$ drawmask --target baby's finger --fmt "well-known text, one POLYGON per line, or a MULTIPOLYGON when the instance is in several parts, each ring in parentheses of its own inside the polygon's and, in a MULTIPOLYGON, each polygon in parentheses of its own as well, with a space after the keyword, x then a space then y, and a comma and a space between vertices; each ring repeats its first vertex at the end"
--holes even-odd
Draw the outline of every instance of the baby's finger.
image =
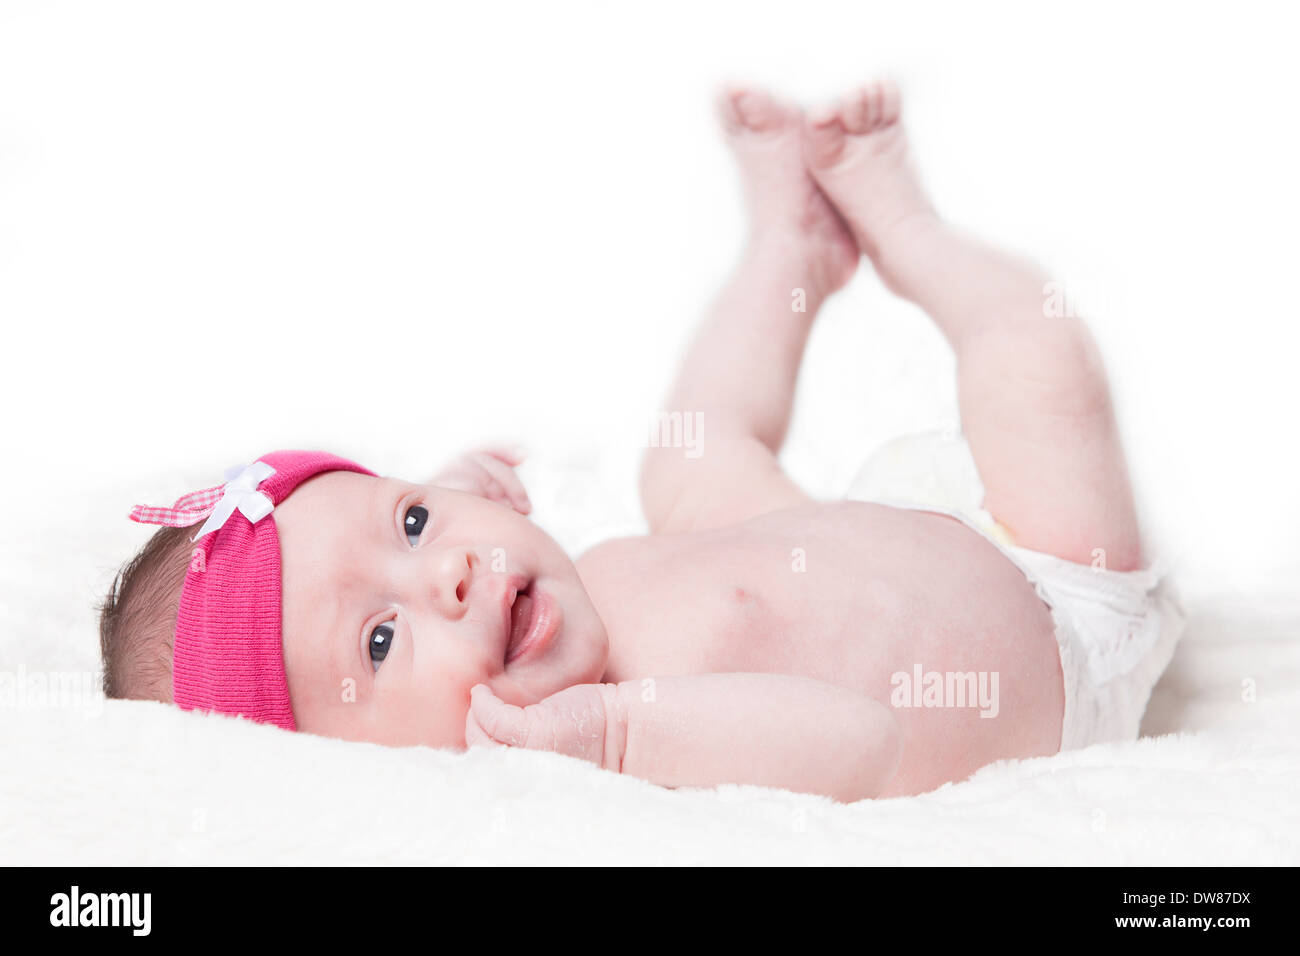
POLYGON ((513 469, 501 460, 483 452, 475 456, 475 461, 481 465, 488 474, 503 491, 509 504, 520 514, 528 514, 531 510, 531 502, 521 481, 513 469))
POLYGON ((479 496, 513 509, 514 504, 505 488, 488 472, 486 467, 480 461, 475 461, 477 487, 474 493, 479 496))
POLYGON ((490 735, 482 728, 471 709, 467 712, 465 734, 467 748, 482 747, 499 747, 504 746, 492 739, 490 735))
POLYGON ((521 446, 492 446, 478 449, 478 453, 489 455, 511 467, 516 467, 524 461, 528 454, 521 446))
POLYGON ((496 742, 512 746, 523 746, 526 740, 525 717, 523 709, 502 702, 486 685, 478 684, 471 690, 470 715, 486 735, 496 742))
POLYGON ((428 483, 439 487, 472 493, 479 493, 484 478, 482 467, 475 464, 459 461, 446 467, 433 476, 428 483))

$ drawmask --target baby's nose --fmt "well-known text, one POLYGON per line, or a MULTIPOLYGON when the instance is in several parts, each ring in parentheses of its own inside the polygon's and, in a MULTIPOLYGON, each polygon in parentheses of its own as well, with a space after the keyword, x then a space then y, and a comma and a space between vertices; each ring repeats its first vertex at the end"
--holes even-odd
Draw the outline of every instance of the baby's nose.
POLYGON ((440 612, 449 619, 458 619, 466 613, 468 596, 477 560, 470 550, 462 548, 444 550, 436 556, 434 571, 434 600, 440 612))

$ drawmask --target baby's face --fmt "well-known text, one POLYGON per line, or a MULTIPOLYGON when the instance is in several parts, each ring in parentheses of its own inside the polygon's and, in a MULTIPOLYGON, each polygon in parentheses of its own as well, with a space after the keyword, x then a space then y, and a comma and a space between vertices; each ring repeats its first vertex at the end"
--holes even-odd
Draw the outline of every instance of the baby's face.
POLYGON ((304 483, 274 510, 282 559, 282 617, 285 666, 295 719, 300 731, 398 745, 462 746, 471 687, 482 682, 507 703, 527 705, 572 685, 600 681, 608 652, 606 632, 569 558, 556 543, 529 520, 502 505, 465 493, 345 472, 331 472, 304 483))

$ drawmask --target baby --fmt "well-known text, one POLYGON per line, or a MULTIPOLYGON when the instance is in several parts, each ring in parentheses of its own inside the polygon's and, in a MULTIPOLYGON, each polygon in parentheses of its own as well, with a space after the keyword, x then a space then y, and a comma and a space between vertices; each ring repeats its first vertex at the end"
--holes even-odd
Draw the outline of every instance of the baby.
POLYGON ((965 236, 940 220, 911 168, 896 88, 878 82, 808 116, 756 89, 728 90, 720 108, 747 194, 753 225, 745 254, 684 359, 666 405, 708 424, 699 452, 654 446, 644 458, 640 487, 649 536, 606 541, 574 561, 526 517, 530 507, 508 451, 477 452, 427 484, 408 484, 323 453, 275 452, 170 508, 136 508, 134 519, 166 525, 120 573, 103 611, 101 633, 108 696, 162 700, 328 736, 398 745, 522 747, 555 751, 671 787, 745 783, 822 794, 842 801, 924 792, 1000 759, 1042 756, 1104 740, 1134 738, 1151 688, 1171 655, 1180 617, 1145 564, 1133 499, 1104 373, 1091 337, 1078 319, 1044 317, 1045 277, 1031 266, 965 236), (851 278, 865 253, 888 288, 926 311, 956 351, 963 432, 985 491, 982 514, 858 500, 813 501, 778 463, 804 346, 819 305, 851 278))

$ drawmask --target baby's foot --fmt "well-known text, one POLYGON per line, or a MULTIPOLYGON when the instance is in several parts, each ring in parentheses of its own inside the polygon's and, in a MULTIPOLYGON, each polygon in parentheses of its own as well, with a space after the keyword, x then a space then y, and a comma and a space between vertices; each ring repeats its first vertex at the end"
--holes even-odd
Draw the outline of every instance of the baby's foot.
POLYGON ((719 107, 727 138, 739 164, 750 214, 755 248, 799 259, 798 267, 807 270, 809 279, 826 295, 844 285, 855 272, 860 255, 851 233, 808 173, 803 156, 802 115, 798 109, 781 103, 763 91, 735 86, 722 94, 719 107))
POLYGON ((900 122, 900 98, 895 84, 884 82, 867 85, 840 100, 835 106, 814 111, 805 122, 804 151, 807 168, 850 228, 859 248, 870 257, 886 284, 892 284, 887 262, 882 262, 882 252, 889 253, 912 227, 937 221, 931 205, 910 164, 909 147, 900 122))

